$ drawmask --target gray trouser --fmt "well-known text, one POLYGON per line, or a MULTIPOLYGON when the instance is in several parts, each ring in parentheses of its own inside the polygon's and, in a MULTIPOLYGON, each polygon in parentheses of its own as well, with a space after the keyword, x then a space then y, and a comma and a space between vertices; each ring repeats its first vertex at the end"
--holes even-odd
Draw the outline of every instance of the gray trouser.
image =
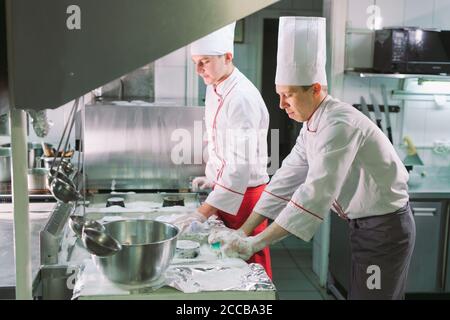
POLYGON ((350 220, 351 268, 350 289, 348 299, 404 299, 404 295, 410 261, 414 247, 416 232, 414 219, 408 202, 406 206, 390 214, 350 220))

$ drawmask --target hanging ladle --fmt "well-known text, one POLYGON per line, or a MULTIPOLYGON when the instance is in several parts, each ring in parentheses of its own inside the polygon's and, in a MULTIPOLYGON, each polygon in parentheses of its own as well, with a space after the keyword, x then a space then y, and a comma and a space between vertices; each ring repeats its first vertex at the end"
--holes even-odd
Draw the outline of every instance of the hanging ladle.
POLYGON ((65 143, 64 145, 63 154, 65 153, 67 148, 70 136, 75 120, 75 116, 77 108, 79 103, 79 99, 77 98, 74 103, 74 105, 69 116, 69 120, 64 128, 62 136, 60 142, 59 142, 57 151, 50 170, 49 171, 49 181, 50 189, 52 194, 56 199, 65 203, 72 202, 76 202, 84 199, 83 198, 80 193, 77 189, 75 184, 74 184, 63 170, 63 161, 60 161, 56 166, 56 157, 60 150, 61 145, 65 137, 68 126, 70 125, 65 143))
POLYGON ((79 237, 82 238, 82 231, 84 227, 86 228, 95 229, 100 231, 104 231, 105 227, 100 223, 94 220, 87 219, 82 216, 72 215, 71 214, 69 221, 69 226, 74 233, 79 237))
POLYGON ((110 235, 104 231, 100 231, 96 229, 91 228, 83 227, 82 234, 82 240, 88 252, 94 255, 101 257, 105 257, 113 255, 120 251, 122 248, 121 244, 114 238, 110 235))

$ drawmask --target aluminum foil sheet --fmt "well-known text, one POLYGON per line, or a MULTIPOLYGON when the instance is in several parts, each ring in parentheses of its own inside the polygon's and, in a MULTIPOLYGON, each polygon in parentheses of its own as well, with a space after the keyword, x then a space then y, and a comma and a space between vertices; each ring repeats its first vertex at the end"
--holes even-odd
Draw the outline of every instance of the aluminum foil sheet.
POLYGON ((49 132, 50 128, 53 124, 52 122, 48 120, 46 110, 34 111, 36 110, 27 110, 28 114, 30 115, 33 128, 37 136, 42 138, 47 136, 49 132))
POLYGON ((93 261, 89 259, 84 261, 79 267, 80 269, 74 286, 72 300, 82 297, 88 298, 89 297, 105 298, 113 296, 130 296, 138 294, 150 294, 153 292, 166 285, 166 281, 163 275, 151 283, 139 285, 124 285, 111 282, 99 272, 93 261))
POLYGON ((227 265, 227 264, 212 266, 173 266, 169 268, 165 275, 167 285, 175 288, 185 293, 195 293, 205 291, 275 291, 276 289, 273 283, 261 265, 253 263, 248 265, 241 260, 245 264, 235 265, 227 265))

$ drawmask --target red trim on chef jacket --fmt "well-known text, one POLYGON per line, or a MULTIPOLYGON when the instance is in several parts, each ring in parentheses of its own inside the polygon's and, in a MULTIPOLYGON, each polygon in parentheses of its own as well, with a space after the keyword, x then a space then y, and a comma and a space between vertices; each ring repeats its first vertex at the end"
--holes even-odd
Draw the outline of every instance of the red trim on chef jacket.
POLYGON ((296 206, 310 214, 322 220, 324 219, 306 209, 302 206, 292 201, 276 195, 266 190, 263 191, 275 197, 285 201, 293 203, 296 206))
MULTIPOLYGON (((227 227, 233 229, 239 229, 250 215, 259 199, 267 184, 264 184, 259 186, 247 188, 242 202, 237 214, 235 216, 221 211, 217 213, 227 227)), ((260 264, 264 267, 267 274, 272 280, 272 274, 270 254, 269 247, 265 247, 264 249, 254 254, 247 262, 250 263, 256 263, 260 264)), ((253 232, 250 236, 254 236, 260 233, 266 229, 268 225, 268 221, 266 218, 253 232)))
POLYGON ((244 194, 233 190, 222 185, 216 182, 214 182, 214 185, 217 185, 228 191, 232 192, 239 195, 244 195, 244 194))
POLYGON ((338 202, 337 199, 335 199, 333 204, 332 205, 339 217, 345 220, 349 220, 348 216, 349 215, 345 213, 342 207, 338 202))
POLYGON ((266 190, 263 191, 275 197, 285 201, 287 202, 291 201, 290 200, 276 195, 266 190))
POLYGON ((222 175, 226 164, 225 160, 220 157, 218 153, 218 147, 216 139, 217 125, 217 118, 219 113, 221 109, 224 104, 224 102, 227 97, 237 84, 239 82, 236 82, 225 95, 222 99, 222 95, 216 92, 216 87, 214 87, 214 90, 215 94, 219 96, 219 102, 220 102, 215 115, 214 118, 212 126, 212 138, 214 146, 215 153, 217 157, 222 163, 222 164, 221 168, 217 171, 216 180, 217 182, 222 175))
POLYGON ((322 104, 328 96, 327 94, 324 99, 321 101, 319 105, 316 109, 307 120, 306 124, 307 128, 307 131, 312 133, 316 133, 317 132, 317 128, 314 130, 310 129, 309 124, 309 122, 318 109, 320 108, 322 104))
POLYGON ((306 209, 302 206, 296 203, 291 200, 290 202, 292 203, 299 208, 308 213, 320 219, 321 220, 323 220, 323 218, 318 215, 313 213, 310 211, 306 209))
POLYGON ((316 130, 311 130, 309 126, 309 122, 310 120, 319 108, 317 108, 307 120, 306 124, 307 128, 308 133, 309 132, 315 133, 317 132, 317 128, 316 130))

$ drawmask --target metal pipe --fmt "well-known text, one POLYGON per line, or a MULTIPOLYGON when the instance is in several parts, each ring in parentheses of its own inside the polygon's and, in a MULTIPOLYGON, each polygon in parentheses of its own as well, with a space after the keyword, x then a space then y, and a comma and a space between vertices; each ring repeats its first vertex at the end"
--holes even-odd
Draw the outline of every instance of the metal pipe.
POLYGON ((30 235, 29 208, 27 173, 27 152, 26 129, 26 115, 24 111, 11 108, 10 115, 10 126, 12 154, 12 196, 14 216, 14 243, 15 257, 16 279, 16 299, 21 300, 32 300, 32 294, 31 268, 30 235))
POLYGON ((322 225, 321 244, 321 250, 320 254, 321 264, 319 273, 319 283, 322 287, 326 287, 328 273, 329 263, 329 258, 330 236, 330 229, 331 223, 330 218, 330 214, 327 214, 324 220, 322 225))
MULTIPOLYGON (((324 0, 323 5, 323 13, 327 20, 327 31, 329 35, 327 41, 329 55, 328 57, 330 62, 328 72, 330 76, 329 91, 334 97, 343 98, 345 55, 345 35, 348 0, 324 0)), ((330 214, 327 214, 322 224, 321 243, 320 252, 319 282, 322 287, 326 287, 328 273, 329 261, 330 233, 330 229, 331 223, 330 214)))

